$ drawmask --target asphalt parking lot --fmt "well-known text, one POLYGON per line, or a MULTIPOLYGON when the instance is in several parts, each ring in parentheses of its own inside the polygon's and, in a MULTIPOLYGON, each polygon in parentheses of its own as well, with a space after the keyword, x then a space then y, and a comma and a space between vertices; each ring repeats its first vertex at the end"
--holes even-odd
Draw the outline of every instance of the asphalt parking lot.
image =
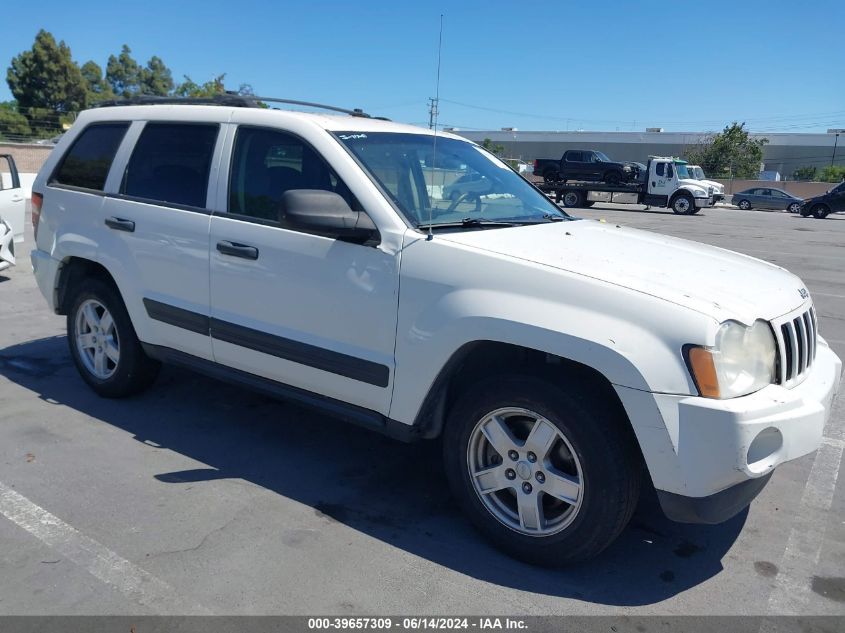
MULTIPOLYGON (((845 440, 845 396, 837 401, 820 451, 779 468, 752 508, 719 527, 671 524, 647 498, 620 539, 596 561, 563 570, 536 569, 510 560, 483 543, 450 501, 435 444, 405 445, 302 409, 177 369, 165 368, 153 389, 131 400, 98 399, 77 375, 67 351, 63 318, 49 314, 28 266, 31 235, 20 250, 19 266, 0 274, 0 614, 575 614, 845 614, 845 482, 839 477, 845 440)), ((802 276, 815 299, 822 335, 845 358, 845 214, 822 221, 775 213, 712 208, 692 217, 608 205, 574 212, 578 215, 675 235, 739 251, 779 264, 802 276)))

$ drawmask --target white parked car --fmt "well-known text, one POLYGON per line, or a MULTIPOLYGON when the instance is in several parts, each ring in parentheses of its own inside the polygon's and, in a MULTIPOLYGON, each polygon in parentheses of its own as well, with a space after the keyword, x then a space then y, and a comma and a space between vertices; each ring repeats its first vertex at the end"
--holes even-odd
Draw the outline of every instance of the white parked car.
POLYGON ((406 440, 442 437, 445 469, 453 492, 479 530, 513 556, 539 564, 560 564, 593 557, 613 541, 629 521, 643 484, 655 487, 665 514, 682 522, 720 522, 749 505, 778 465, 817 449, 839 380, 842 364, 818 333, 814 304, 801 280, 775 265, 701 244, 570 217, 498 159, 462 137, 446 134, 431 131, 351 113, 345 117, 233 106, 230 96, 214 105, 154 105, 100 108, 81 113, 34 181, 33 211, 37 248, 31 253, 35 276, 51 310, 67 316, 69 350, 82 377, 99 395, 120 398, 151 385, 163 360, 318 407, 363 426, 406 440), (493 195, 440 198, 442 172, 435 160, 489 180, 493 195))
POLYGON ((705 187, 713 187, 714 195, 714 202, 720 202, 725 200, 724 185, 715 181, 707 179, 703 170, 700 166, 687 164, 687 170, 690 178, 698 182, 705 187))
POLYGON ((25 200, 14 158, 9 154, 0 154, 0 271, 16 264, 15 251, 15 243, 23 242, 24 236, 25 214, 25 200))

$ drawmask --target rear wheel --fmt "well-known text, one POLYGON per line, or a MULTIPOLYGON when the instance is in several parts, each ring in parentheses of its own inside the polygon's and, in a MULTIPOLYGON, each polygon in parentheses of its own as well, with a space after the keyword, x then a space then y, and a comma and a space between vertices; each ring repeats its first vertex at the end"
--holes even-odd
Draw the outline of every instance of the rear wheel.
POLYGON ((146 356, 139 342, 121 297, 114 286, 100 279, 86 279, 77 287, 67 318, 68 342, 72 358, 82 378, 100 395, 106 397, 124 397, 142 391, 154 381, 159 369, 159 363, 146 356))
POLYGON ((560 175, 558 171, 554 170, 546 170, 543 175, 544 182, 548 183, 552 183, 556 182, 560 179, 560 175))
POLYGON ((801 204, 799 203, 791 203, 788 207, 787 209, 789 213, 799 213, 801 209, 801 204))
POLYGON ((568 208, 577 207, 582 206, 584 198, 582 192, 578 191, 569 190, 564 192, 562 199, 563 205, 568 208))
POLYGON ((627 424, 612 407, 579 392, 562 390, 557 384, 532 376, 505 376, 479 381, 463 394, 450 412, 444 436, 444 460, 451 489, 469 518, 485 536, 510 555, 530 563, 551 566, 585 560, 599 554, 617 537, 629 520, 638 500, 641 473, 633 435, 619 425, 627 424))
POLYGON ((693 214, 697 212, 693 196, 686 194, 679 194, 671 201, 671 208, 675 214, 693 214))
POLYGON ((741 209, 744 210, 749 210, 751 209, 751 205, 749 201, 747 200, 740 200, 737 206, 741 209))

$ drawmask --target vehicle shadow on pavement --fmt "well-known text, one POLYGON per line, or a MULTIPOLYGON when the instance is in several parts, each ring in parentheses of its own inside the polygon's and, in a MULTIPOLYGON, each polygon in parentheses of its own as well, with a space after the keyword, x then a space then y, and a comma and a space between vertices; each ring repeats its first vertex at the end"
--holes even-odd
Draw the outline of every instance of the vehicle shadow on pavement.
POLYGON ((155 474, 157 481, 168 483, 201 482, 227 478, 242 479, 309 506, 321 520, 339 522, 423 558, 485 582, 531 592, 609 605, 638 606, 662 601, 716 576, 722 569, 721 560, 741 532, 748 510, 720 526, 697 526, 672 523, 662 516, 653 495, 646 495, 628 528, 608 550, 592 562, 557 570, 533 568, 506 557, 484 542, 465 520, 449 496, 437 442, 404 444, 301 408, 175 368, 165 367, 153 387, 141 396, 124 400, 99 399, 83 382, 71 364, 64 336, 35 340, 0 350, 0 374, 52 403, 62 405, 129 432, 138 441, 163 447, 209 466, 205 468, 155 474))

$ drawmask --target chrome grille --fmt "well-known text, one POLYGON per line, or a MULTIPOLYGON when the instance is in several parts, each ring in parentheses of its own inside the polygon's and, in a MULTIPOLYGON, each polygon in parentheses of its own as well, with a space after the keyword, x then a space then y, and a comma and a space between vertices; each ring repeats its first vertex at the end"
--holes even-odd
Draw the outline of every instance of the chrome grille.
POLYGON ((817 343, 817 322, 814 307, 797 311, 775 322, 775 328, 779 353, 779 383, 787 387, 796 385, 802 382, 807 372, 815 359, 817 343))

